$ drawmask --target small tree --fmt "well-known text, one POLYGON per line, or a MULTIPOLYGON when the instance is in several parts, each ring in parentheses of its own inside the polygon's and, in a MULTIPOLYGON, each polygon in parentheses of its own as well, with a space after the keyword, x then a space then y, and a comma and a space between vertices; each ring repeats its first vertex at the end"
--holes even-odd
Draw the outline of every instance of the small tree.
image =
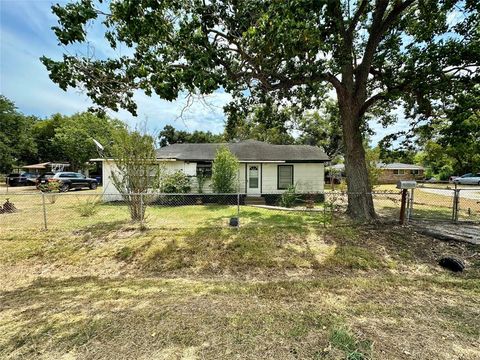
POLYGON ((213 162, 212 171, 212 182, 213 190, 218 193, 233 193, 236 189, 236 181, 238 169, 239 168, 238 161, 237 157, 225 146, 221 146, 217 151, 216 156, 213 162))
POLYGON ((372 187, 378 185, 379 179, 382 172, 382 169, 378 167, 380 160, 380 149, 377 147, 372 149, 367 148, 365 152, 368 174, 369 182, 372 187))
POLYGON ((116 188, 122 195, 123 199, 127 202, 132 220, 137 221, 143 220, 146 207, 148 200, 141 194, 146 193, 151 189, 158 188, 159 184, 160 167, 156 161, 154 141, 150 135, 141 133, 137 131, 130 132, 125 129, 121 129, 115 135, 115 140, 111 151, 116 167, 112 172, 112 182, 116 188))

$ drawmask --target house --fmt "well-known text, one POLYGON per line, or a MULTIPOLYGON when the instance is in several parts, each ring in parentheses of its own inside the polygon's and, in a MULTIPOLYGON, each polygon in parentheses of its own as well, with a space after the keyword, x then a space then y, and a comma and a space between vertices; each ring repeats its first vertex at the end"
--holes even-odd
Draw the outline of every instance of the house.
MULTIPOLYGON (((158 149, 156 153, 158 163, 162 165, 166 171, 172 171, 180 170, 192 178, 192 193, 198 193, 198 186, 195 178, 200 174, 209 177, 212 172, 212 164, 218 148, 223 145, 227 146, 238 159, 240 164, 237 177, 237 192, 249 196, 269 198, 271 203, 277 198, 291 185, 295 185, 297 192, 301 194, 314 193, 324 193, 324 163, 330 160, 328 156, 318 147, 303 145, 275 145, 253 140, 241 141, 243 142, 220 144, 175 144, 158 149)), ((111 160, 105 160, 103 165, 104 192, 111 194, 118 193, 110 180, 112 168, 115 166, 111 160)), ((204 186, 204 193, 212 193, 211 181, 207 180, 204 186)))
POLYGON ((21 167, 22 169, 26 169, 28 171, 33 171, 38 173, 50 171, 51 172, 56 172, 65 171, 65 169, 69 167, 69 163, 44 162, 44 163, 35 164, 27 165, 21 167))
MULTIPOLYGON (((401 163, 377 163, 376 167, 380 170, 378 180, 378 184, 396 184, 400 180, 424 180, 425 176, 424 173, 425 169, 421 166, 401 163)), ((331 178, 345 177, 345 164, 336 164, 326 168, 327 172, 327 181, 330 182, 331 178)))
POLYGON ((377 181, 382 184, 396 183, 400 180, 424 180, 425 176, 424 172, 425 170, 422 166, 400 163, 392 163, 388 164, 382 163, 378 163, 377 167, 381 169, 381 172, 377 181))

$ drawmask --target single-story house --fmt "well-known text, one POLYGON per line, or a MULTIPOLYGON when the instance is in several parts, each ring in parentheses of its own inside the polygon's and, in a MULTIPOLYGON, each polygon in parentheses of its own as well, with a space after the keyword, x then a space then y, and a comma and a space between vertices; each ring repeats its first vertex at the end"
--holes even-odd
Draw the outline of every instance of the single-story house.
MULTIPOLYGON (((212 172, 212 163, 220 146, 226 145, 239 161, 239 168, 237 178, 237 192, 249 196, 264 197, 268 195, 281 195, 290 185, 295 185, 298 194, 317 193, 324 193, 324 163, 330 160, 323 150, 315 146, 299 145, 273 145, 259 141, 249 140, 239 142, 222 144, 196 143, 175 144, 157 149, 156 154, 158 163, 168 172, 180 170, 192 178, 192 193, 198 193, 197 175, 201 174, 209 178, 212 172)), ((112 160, 103 160, 104 194, 118 194, 110 179, 115 165, 112 160)), ((203 193, 212 193, 211 181, 207 180, 203 188, 203 193)))
MULTIPOLYGON (((421 166, 411 164, 399 163, 382 163, 380 162, 376 164, 377 168, 381 170, 378 179, 378 184, 396 184, 400 180, 425 180, 425 169, 421 166)), ((327 172, 335 174, 338 176, 345 177, 345 164, 337 164, 327 167, 327 172)))
POLYGON ((425 176, 424 171, 426 170, 421 166, 411 164, 397 163, 392 163, 388 164, 382 163, 378 163, 377 167, 381 169, 381 172, 379 176, 378 182, 382 184, 396 183, 400 180, 424 180, 425 176))

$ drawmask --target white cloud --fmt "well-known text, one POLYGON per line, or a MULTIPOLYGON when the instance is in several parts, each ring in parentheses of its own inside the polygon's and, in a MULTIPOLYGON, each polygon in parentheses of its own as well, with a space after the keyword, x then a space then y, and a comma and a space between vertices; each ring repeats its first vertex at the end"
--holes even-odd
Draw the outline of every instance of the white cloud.
MULTIPOLYGON (((72 89, 65 92, 50 80, 46 70, 38 59, 44 55, 60 60, 64 49, 58 46, 56 39, 50 27, 56 24, 56 18, 50 11, 51 1, 0 1, 1 30, 0 47, 0 92, 15 102, 18 108, 25 113, 45 117, 57 112, 68 114, 86 110, 92 104, 89 98, 84 94, 72 89)), ((223 131, 224 116, 222 107, 232 98, 223 91, 219 91, 206 97, 207 103, 212 106, 206 106, 197 100, 185 112, 182 120, 177 120, 185 103, 185 99, 181 97, 177 100, 172 102, 161 100, 157 96, 149 97, 139 92, 134 96, 138 106, 138 118, 134 117, 125 111, 110 114, 134 126, 147 120, 150 130, 158 131, 168 124, 191 131, 196 130, 208 130, 216 133, 223 131)), ((103 38, 101 26, 90 27, 89 39, 98 57, 125 55, 130 49, 112 50, 103 38)), ((80 51, 86 53, 86 46, 72 47, 71 52, 80 51)))

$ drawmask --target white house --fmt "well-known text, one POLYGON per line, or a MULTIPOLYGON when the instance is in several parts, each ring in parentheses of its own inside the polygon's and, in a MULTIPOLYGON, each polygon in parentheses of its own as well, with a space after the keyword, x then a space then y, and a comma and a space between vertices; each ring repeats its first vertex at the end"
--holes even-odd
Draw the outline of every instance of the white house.
MULTIPOLYGON (((277 195, 282 193, 291 185, 295 185, 298 193, 324 193, 324 163, 330 160, 328 156, 318 147, 303 145, 275 145, 253 140, 241 141, 243 142, 220 144, 175 144, 158 149, 156 153, 158 161, 166 171, 172 171, 181 170, 187 175, 192 177, 192 193, 198 193, 198 187, 195 178, 198 174, 211 175, 212 165, 217 149, 224 144, 238 159, 240 164, 237 179, 237 192, 249 196, 277 195)), ((114 165, 112 160, 103 160, 103 179, 104 193, 113 194, 118 193, 110 179, 114 165)), ((207 181, 203 188, 204 193, 212 192, 209 181, 207 181)))

